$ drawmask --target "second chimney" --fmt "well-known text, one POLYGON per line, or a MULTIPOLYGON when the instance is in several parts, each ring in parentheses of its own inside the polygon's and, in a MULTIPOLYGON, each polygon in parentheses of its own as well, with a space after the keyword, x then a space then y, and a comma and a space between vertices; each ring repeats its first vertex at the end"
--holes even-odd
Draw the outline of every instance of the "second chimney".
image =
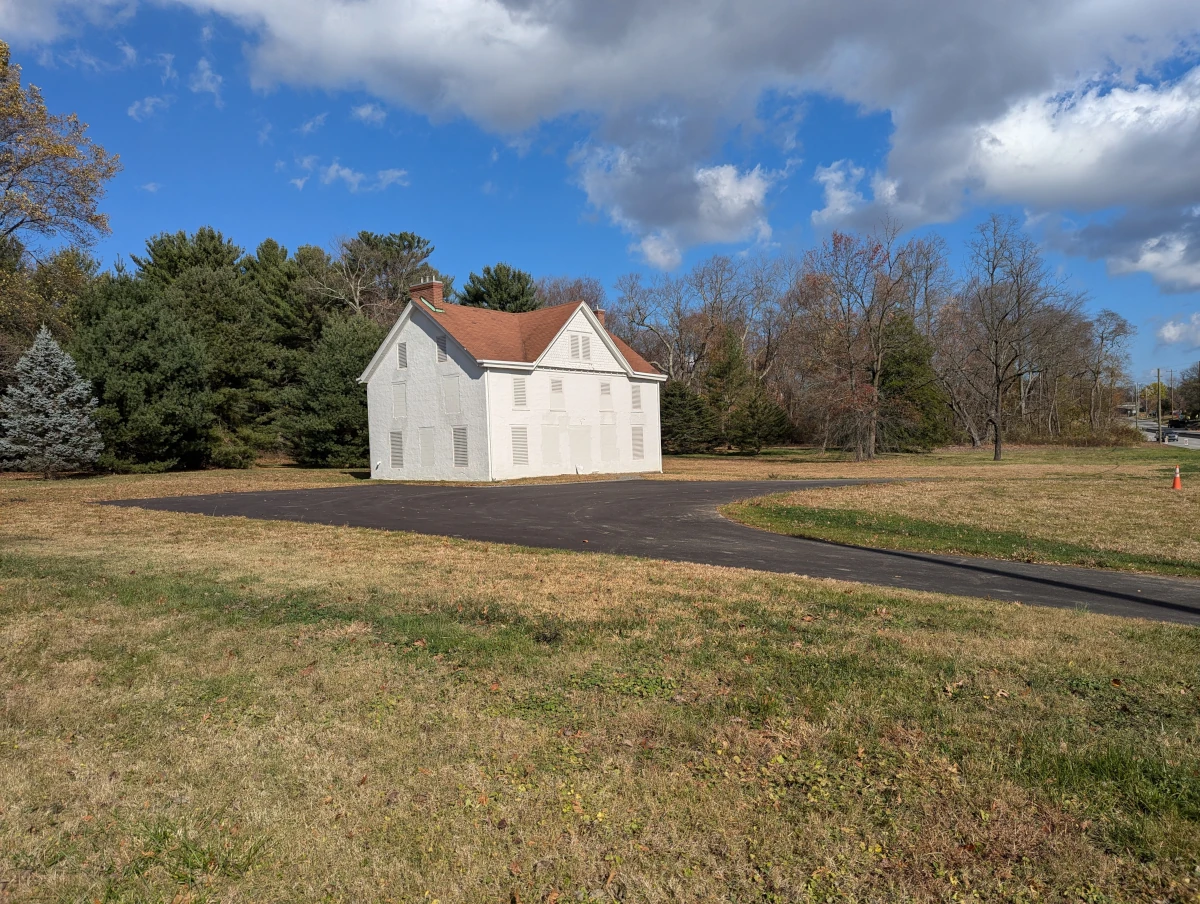
POLYGON ((443 285, 441 281, 434 280, 410 286, 408 290, 413 301, 420 299, 436 309, 441 309, 443 302, 443 285))
POLYGON ((601 326, 606 328, 606 312, 602 309, 596 307, 593 311, 601 326))

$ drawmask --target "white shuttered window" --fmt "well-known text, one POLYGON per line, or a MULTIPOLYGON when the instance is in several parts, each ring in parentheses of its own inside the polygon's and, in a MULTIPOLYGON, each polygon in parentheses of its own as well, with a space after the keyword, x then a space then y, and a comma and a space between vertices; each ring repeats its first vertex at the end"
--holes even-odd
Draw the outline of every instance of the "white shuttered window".
POLYGON ((528 428, 525 426, 511 426, 513 465, 528 465, 529 461, 528 428))
POLYGON ((399 342, 397 345, 397 359, 396 361, 398 369, 407 369, 408 364, 407 353, 407 342, 399 342))
POLYGON ((446 413, 450 415, 457 415, 460 411, 459 379, 457 375, 444 375, 442 379, 443 383, 443 392, 445 408, 446 413))
POLYGON ((632 411, 642 411, 641 398, 641 385, 633 385, 631 388, 631 393, 632 411))
POLYGON ((610 410, 613 408, 612 397, 612 387, 610 381, 600 381, 600 408, 603 410, 610 410))
POLYGON ((585 334, 580 336, 581 357, 583 361, 591 361, 591 336, 585 334))
POLYGON ((398 420, 407 418, 407 402, 406 383, 392 383, 393 405, 393 419, 398 420))
POLYGON ((569 339, 569 355, 571 360, 580 360, 580 336, 577 334, 570 334, 569 339))
POLYGON ((469 466, 467 437, 467 426, 453 426, 453 449, 454 467, 459 468, 465 468, 469 466))
POLYGON ((635 424, 632 428, 632 460, 637 461, 644 460, 644 446, 643 427, 635 424))
POLYGON ((550 408, 553 410, 565 410, 565 396, 562 378, 550 378, 550 408))
POLYGON ((445 335, 436 336, 437 360, 440 363, 447 361, 447 339, 445 335))
POLYGON ((526 377, 513 377, 513 407, 517 409, 523 409, 527 408, 526 377))
POLYGON ((390 463, 392 469, 402 469, 404 466, 404 456, 403 431, 392 431, 390 434, 390 463))

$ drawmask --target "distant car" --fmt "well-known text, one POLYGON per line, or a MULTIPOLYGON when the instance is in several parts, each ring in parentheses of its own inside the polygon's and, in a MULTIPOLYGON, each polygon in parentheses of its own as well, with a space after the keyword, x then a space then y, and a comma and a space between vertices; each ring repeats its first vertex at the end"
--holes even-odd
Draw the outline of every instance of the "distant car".
POLYGON ((1166 443, 1178 443, 1180 440, 1178 433, 1174 431, 1165 431, 1163 437, 1163 441, 1166 443))

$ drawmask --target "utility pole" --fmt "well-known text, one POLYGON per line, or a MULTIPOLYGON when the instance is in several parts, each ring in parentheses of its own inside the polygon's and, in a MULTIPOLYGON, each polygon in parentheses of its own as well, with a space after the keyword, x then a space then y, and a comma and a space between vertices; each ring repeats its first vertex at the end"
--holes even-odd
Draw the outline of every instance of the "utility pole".
POLYGON ((1163 441, 1162 416, 1161 373, 1161 368, 1156 368, 1156 384, 1155 384, 1157 403, 1157 439, 1160 445, 1163 441))

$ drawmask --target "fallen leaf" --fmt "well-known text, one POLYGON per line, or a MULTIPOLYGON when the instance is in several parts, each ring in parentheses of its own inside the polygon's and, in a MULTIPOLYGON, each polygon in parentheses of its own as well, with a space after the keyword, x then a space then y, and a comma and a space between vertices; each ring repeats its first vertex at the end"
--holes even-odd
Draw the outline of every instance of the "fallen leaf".
POLYGON ((366 784, 368 779, 368 777, 365 773, 358 782, 358 786, 362 786, 366 784))
POLYGON ((508 868, 510 873, 514 876, 517 876, 521 874, 521 869, 520 865, 516 860, 510 863, 508 868))

